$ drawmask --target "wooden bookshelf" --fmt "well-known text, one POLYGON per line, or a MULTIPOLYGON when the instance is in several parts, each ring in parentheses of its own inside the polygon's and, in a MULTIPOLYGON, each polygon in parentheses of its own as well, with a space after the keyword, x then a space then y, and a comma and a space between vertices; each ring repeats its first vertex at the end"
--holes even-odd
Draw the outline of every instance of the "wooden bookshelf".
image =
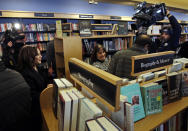
POLYGON ((134 128, 135 126, 135 131, 151 131, 153 130, 161 124, 166 122, 168 120, 173 116, 177 114, 182 111, 188 107, 188 97, 183 97, 182 99, 168 104, 163 106, 163 111, 160 113, 155 114, 147 116, 143 119, 135 123, 134 128))
POLYGON ((132 37, 136 35, 133 34, 130 34, 126 35, 101 35, 88 37, 80 37, 83 39, 90 39, 103 38, 115 38, 128 37, 132 37))

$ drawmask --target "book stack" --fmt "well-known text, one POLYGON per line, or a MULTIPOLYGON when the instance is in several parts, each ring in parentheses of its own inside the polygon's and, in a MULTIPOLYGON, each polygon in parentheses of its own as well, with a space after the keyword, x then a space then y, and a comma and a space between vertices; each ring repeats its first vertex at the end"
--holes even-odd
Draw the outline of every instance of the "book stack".
POLYGON ((62 78, 58 79, 54 79, 53 82, 53 100, 52 105, 54 113, 57 119, 58 115, 59 116, 57 112, 58 112, 58 104, 56 104, 60 102, 59 101, 58 92, 63 89, 66 89, 70 87, 73 87, 72 83, 71 83, 67 80, 65 78, 62 78))
POLYGON ((100 116, 102 117, 98 117, 95 119, 87 120, 86 123, 86 130, 89 131, 122 131, 122 129, 121 129, 112 121, 108 118, 104 116, 100 116))
POLYGON ((144 105, 145 113, 147 115, 153 114, 157 113, 162 112, 162 85, 160 85, 157 83, 149 83, 151 84, 147 84, 141 87, 142 96, 144 105))
POLYGON ((188 66, 188 59, 186 58, 180 58, 178 59, 174 59, 174 62, 177 63, 182 63, 183 64, 183 68, 187 68, 188 66))

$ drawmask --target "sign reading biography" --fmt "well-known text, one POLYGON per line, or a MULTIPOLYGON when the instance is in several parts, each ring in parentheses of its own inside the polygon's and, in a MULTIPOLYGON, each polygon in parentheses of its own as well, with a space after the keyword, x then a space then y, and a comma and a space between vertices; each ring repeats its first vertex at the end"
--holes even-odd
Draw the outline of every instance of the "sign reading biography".
POLYGON ((34 16, 37 17, 54 17, 54 13, 34 13, 34 16))
POLYGON ((80 13, 79 18, 91 18, 89 19, 93 18, 93 15, 81 15, 80 13))
POLYGON ((132 56, 132 70, 131 75, 133 76, 137 76, 141 74, 142 73, 148 72, 155 71, 166 68, 168 66, 172 64, 173 62, 175 52, 173 51, 168 51, 166 52, 156 53, 144 55, 134 56, 132 56))
POLYGON ((91 27, 92 30, 101 30, 106 31, 104 30, 108 31, 112 30, 112 24, 92 24, 91 27))

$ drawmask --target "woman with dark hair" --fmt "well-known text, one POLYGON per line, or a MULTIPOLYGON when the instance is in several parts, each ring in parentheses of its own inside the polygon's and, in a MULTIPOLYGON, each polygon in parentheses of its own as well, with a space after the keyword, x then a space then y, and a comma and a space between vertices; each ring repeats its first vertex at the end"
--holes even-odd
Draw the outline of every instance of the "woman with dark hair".
POLYGON ((109 63, 108 59, 106 57, 106 52, 102 45, 98 44, 94 47, 94 49, 91 57, 91 61, 92 63, 91 64, 96 67, 105 71, 107 71, 109 63))
POLYGON ((41 126, 42 120, 41 116, 40 105, 39 100, 40 94, 45 87, 46 89, 47 83, 44 78, 43 73, 41 69, 38 65, 42 63, 41 62, 42 57, 39 50, 35 47, 29 46, 25 46, 23 47, 22 47, 19 53, 18 60, 18 70, 22 75, 30 87, 31 92, 32 104, 31 108, 32 122, 32 128, 37 131, 41 130, 41 126))

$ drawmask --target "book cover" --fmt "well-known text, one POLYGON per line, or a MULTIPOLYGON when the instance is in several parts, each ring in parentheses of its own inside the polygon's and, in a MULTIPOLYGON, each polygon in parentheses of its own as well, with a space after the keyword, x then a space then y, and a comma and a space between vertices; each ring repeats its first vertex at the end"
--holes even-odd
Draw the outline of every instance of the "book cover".
POLYGON ((129 131, 134 131, 134 109, 133 105, 127 102, 125 102, 124 105, 124 112, 125 122, 125 126, 124 130, 129 131))
POLYGON ((95 119, 90 119, 92 120, 86 120, 86 131, 104 131, 104 129, 99 125, 95 119))
POLYGON ((71 91, 73 90, 68 90, 70 91, 67 91, 68 96, 70 97, 72 101, 71 102, 71 117, 70 120, 71 118, 70 123, 70 127, 71 131, 76 131, 77 121, 78 106, 78 97, 71 91))
POLYGON ((129 103, 133 104, 134 110, 134 122, 135 122, 145 117, 145 115, 143 103, 141 95, 140 86, 138 83, 134 83, 136 84, 125 85, 127 86, 122 86, 120 90, 121 94, 122 95, 127 96, 128 99, 127 99, 129 103))
POLYGON ((106 131, 124 131, 122 129, 117 126, 114 122, 107 117, 103 116, 99 117, 97 117, 96 120, 102 128, 106 131))
POLYGON ((65 78, 61 78, 60 80, 62 81, 67 88, 69 87, 73 87, 73 84, 65 78))
POLYGON ((58 112, 57 109, 58 111, 58 104, 57 104, 59 101, 58 93, 60 89, 66 88, 65 87, 65 85, 58 79, 54 79, 53 82, 53 98, 52 105, 54 114, 57 119, 58 114, 57 116, 58 112))
POLYGON ((182 96, 188 96, 188 72, 186 71, 187 72, 182 72, 182 86, 181 90, 182 96))
POLYGON ((162 85, 158 85, 158 83, 149 83, 151 84, 147 84, 141 87, 141 91, 144 105, 145 113, 147 115, 153 114, 157 113, 162 112, 162 85))
POLYGON ((112 117, 112 119, 120 128, 125 129, 126 127, 125 122, 126 124, 125 120, 126 122, 126 109, 125 111, 124 106, 127 101, 127 96, 120 95, 120 110, 116 112, 112 112, 111 119, 112 117))
POLYGON ((58 121, 58 123, 59 131, 68 131, 70 130, 70 126, 71 110, 71 100, 70 98, 64 90, 62 90, 59 92, 60 102, 60 106, 61 104, 60 109, 61 111, 59 115, 60 115, 58 121))
POLYGON ((156 82, 162 86, 162 104, 165 105, 169 103, 168 100, 168 85, 167 80, 163 80, 156 82))
POLYGON ((125 22, 121 21, 119 22, 118 23, 118 35, 127 35, 128 33, 128 22, 125 22))
POLYGON ((79 20, 79 26, 80 32, 80 36, 85 36, 83 37, 87 36, 91 36, 91 24, 90 20, 79 20))
POLYGON ((79 111, 79 116, 78 121, 79 119, 78 127, 78 131, 84 131, 85 129, 85 121, 91 119, 93 119, 99 116, 102 116, 102 111, 93 103, 88 99, 86 98, 82 98, 81 100, 80 98, 79 111))
POLYGON ((168 101, 171 102, 175 101, 181 98, 181 94, 182 80, 182 75, 181 73, 173 72, 174 73, 167 74, 168 90, 168 101))

